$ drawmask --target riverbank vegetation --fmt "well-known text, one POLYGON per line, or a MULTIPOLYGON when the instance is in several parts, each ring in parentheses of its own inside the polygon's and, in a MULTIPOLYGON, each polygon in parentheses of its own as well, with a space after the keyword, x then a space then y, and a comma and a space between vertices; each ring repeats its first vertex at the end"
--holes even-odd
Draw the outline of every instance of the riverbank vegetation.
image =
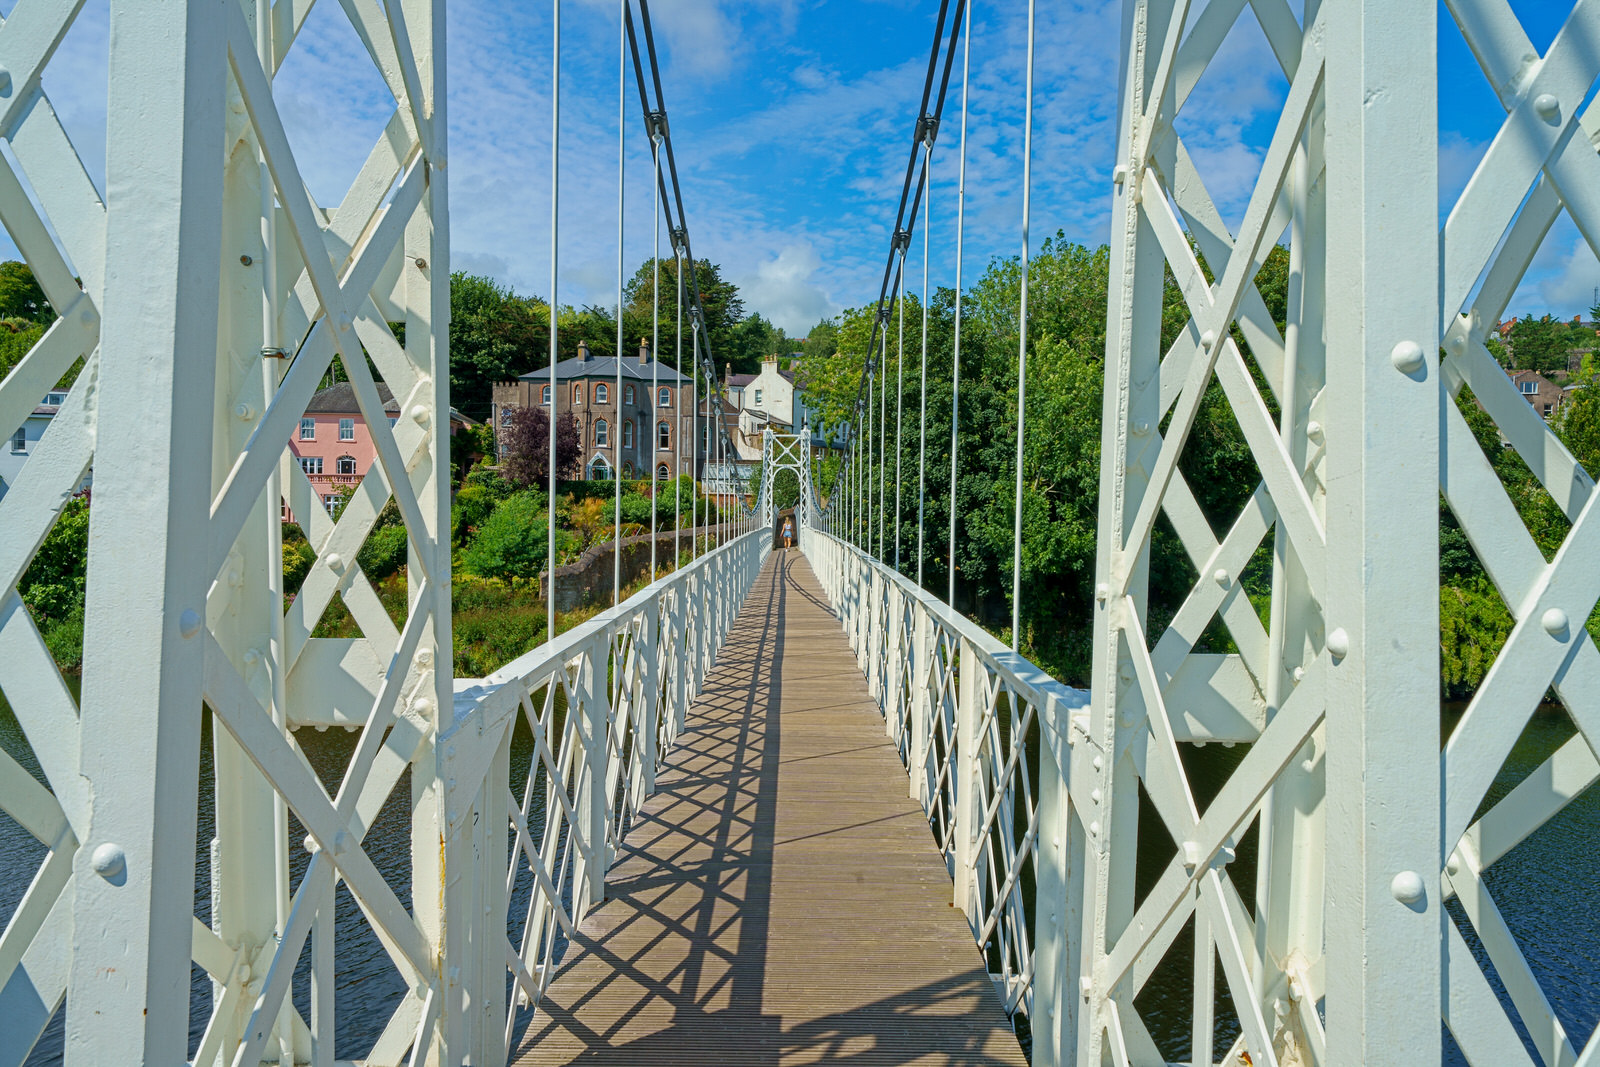
MULTIPOLYGON (((1085 686, 1090 672, 1109 252, 1066 241, 1060 234, 1046 242, 1031 266, 1024 456, 1021 651, 1063 681, 1085 686)), ((963 300, 955 539, 956 607, 1009 642, 1021 269, 1016 258, 993 261, 963 300)), ((1514 619, 1448 509, 1441 501, 1441 695, 1458 698, 1474 690, 1506 639, 1514 619)), ((918 441, 923 310, 915 295, 905 297, 905 349, 898 349, 900 307, 892 306, 887 363, 886 506, 901 519, 886 528, 884 555, 892 560, 898 535, 903 572, 916 575, 918 441), (904 378, 902 433, 895 434, 895 381, 904 378)), ((951 503, 950 468, 954 292, 943 288, 932 296, 928 312, 926 475, 923 573, 926 586, 942 597, 948 588, 951 503)), ((1217 537, 1224 535, 1260 483, 1260 474, 1219 385, 1211 383, 1178 467, 1217 537)), ((809 350, 800 364, 799 384, 822 425, 838 425, 852 412, 876 308, 865 305, 828 322, 838 353, 809 350)), ((1570 525, 1519 454, 1503 446, 1493 423, 1466 390, 1456 401, 1545 556, 1551 558, 1570 525)), ((1158 639, 1198 576, 1170 524, 1160 520, 1150 552, 1150 640, 1158 639)), ((1568 400, 1551 418, 1552 429, 1590 473, 1600 469, 1600 385, 1579 370, 1568 400)), ((1256 284, 1281 333, 1287 309, 1288 255, 1282 247, 1271 250, 1256 284)), ((1270 536, 1238 578, 1264 623, 1269 608, 1270 536)), ((1169 274, 1163 299, 1160 347, 1166 351, 1188 319, 1181 293, 1169 274)), ((1279 413, 1243 335, 1234 331, 1275 423, 1279 413)), ((1226 629, 1214 622, 1201 639, 1201 650, 1234 651, 1226 629)), ((1532 329, 1525 327, 1524 353, 1535 352, 1532 329)), ((829 492, 832 472, 818 478, 819 492, 829 492)), ((1589 627, 1600 634, 1600 612, 1589 627)))

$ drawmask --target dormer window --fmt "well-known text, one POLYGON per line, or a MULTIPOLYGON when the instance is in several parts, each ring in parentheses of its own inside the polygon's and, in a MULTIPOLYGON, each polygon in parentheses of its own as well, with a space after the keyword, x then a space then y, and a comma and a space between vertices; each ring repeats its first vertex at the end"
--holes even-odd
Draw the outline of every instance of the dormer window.
POLYGON ((1520 391, 1523 395, 1537 395, 1538 391, 1538 385, 1537 380, 1520 380, 1518 384, 1520 391))

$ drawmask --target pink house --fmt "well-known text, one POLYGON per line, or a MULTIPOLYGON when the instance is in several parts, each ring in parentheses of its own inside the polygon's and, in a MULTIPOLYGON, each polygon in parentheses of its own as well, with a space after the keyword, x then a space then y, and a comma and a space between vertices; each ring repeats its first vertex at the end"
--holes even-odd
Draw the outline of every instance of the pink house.
MULTIPOLYGON (((311 399, 289 446, 325 507, 331 511, 340 498, 340 488, 358 484, 376 459, 376 450, 372 435, 361 414, 351 384, 344 381, 317 392, 311 399)), ((386 385, 378 382, 377 389, 392 427, 399 414, 399 405, 386 385)), ((452 408, 450 422, 452 435, 468 421, 452 408)))

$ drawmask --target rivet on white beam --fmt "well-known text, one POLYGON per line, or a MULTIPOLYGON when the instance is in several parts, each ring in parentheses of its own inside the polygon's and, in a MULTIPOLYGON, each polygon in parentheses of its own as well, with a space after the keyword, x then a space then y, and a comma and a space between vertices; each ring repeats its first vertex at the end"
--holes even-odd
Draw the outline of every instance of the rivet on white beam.
POLYGON ((1555 121, 1560 115, 1560 104, 1558 99, 1554 94, 1544 93, 1537 96, 1534 101, 1534 109, 1545 121, 1555 121))
POLYGON ((1327 635, 1326 646, 1331 655, 1336 659, 1342 659, 1349 655, 1350 647, 1350 637, 1343 627, 1335 629, 1327 635))
POLYGON ((1391 352, 1391 362, 1396 369, 1407 375, 1414 374, 1424 368, 1425 360, 1423 350, 1415 341, 1405 340, 1395 345, 1391 352))
POLYGON ((1562 637, 1567 631, 1569 624, 1569 619, 1567 613, 1559 607, 1553 607, 1542 613, 1541 624, 1546 631, 1553 636, 1562 637))
POLYGON ((185 638, 191 638, 197 634, 201 627, 201 616, 192 609, 186 609, 181 614, 179 620, 179 632, 185 638))
POLYGON ((1425 889, 1422 879, 1416 871, 1404 870, 1395 875, 1391 882, 1390 890, 1396 900, 1409 906, 1420 902, 1424 897, 1425 889))
POLYGON ((108 881, 114 881, 126 871, 126 857, 123 849, 114 843, 106 842, 96 847, 91 856, 91 864, 95 872, 108 881))

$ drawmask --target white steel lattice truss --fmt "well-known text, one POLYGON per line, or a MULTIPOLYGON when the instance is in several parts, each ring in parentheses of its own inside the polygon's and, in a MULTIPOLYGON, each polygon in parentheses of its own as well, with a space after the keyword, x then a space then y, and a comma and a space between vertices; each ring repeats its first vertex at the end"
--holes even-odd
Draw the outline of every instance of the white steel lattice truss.
POLYGON ((271 81, 303 28, 311 3, 112 4, 106 202, 101 202, 37 81, 79 5, 22 0, 0 30, 0 56, 8 73, 2 129, 37 199, 31 202, 10 167, 0 163, 0 215, 61 317, 0 389, 0 422, 13 427, 76 357, 89 356, 68 400, 0 509, 7 534, 0 682, 50 783, 43 789, 9 759, 0 760, 0 805, 51 849, 0 943, 0 1063, 19 1063, 65 998, 68 1062, 256 1063, 267 1058, 332 1064, 335 886, 345 885, 409 991, 365 1062, 427 1061, 448 1034, 465 1052, 461 984, 441 981, 441 960, 455 956, 442 912, 445 787, 436 775, 432 738, 449 699, 448 384, 444 368, 449 273, 445 224, 442 4, 424 0, 343 6, 394 102, 394 111, 351 188, 333 208, 312 202, 277 109, 271 81), (76 707, 16 595, 17 580, 91 463, 94 479, 83 699, 76 707), (379 457, 336 523, 329 518, 286 445, 335 354, 349 377, 379 457), (393 499, 410 538, 408 614, 397 628, 354 560, 386 501, 393 499), (414 826, 410 910, 363 850, 362 839, 382 802, 409 769, 414 826), (192 914, 201 700, 213 713, 216 781, 210 926, 192 914), (353 757, 331 790, 310 769, 291 728, 337 723, 361 728, 353 757), (287 502, 318 557, 286 615, 281 585, 280 499, 287 502), (197 1049, 189 1045, 191 959, 212 977, 214 1002, 197 1049), (309 637, 336 594, 365 635, 349 641, 309 637), (284 998, 310 937, 312 1013, 307 1021, 284 998), (310 865, 292 886, 288 812, 305 828, 310 865), (368 356, 402 412, 391 429, 368 356), (388 323, 405 323, 407 344, 398 344, 388 323))
POLYGON ((794 471, 799 484, 799 495, 796 511, 797 526, 803 527, 811 524, 813 520, 814 495, 812 490, 811 447, 809 432, 797 435, 779 434, 767 428, 763 434, 762 482, 759 489, 757 506, 762 524, 770 530, 776 524, 776 506, 773 494, 777 473, 783 470, 794 471))

